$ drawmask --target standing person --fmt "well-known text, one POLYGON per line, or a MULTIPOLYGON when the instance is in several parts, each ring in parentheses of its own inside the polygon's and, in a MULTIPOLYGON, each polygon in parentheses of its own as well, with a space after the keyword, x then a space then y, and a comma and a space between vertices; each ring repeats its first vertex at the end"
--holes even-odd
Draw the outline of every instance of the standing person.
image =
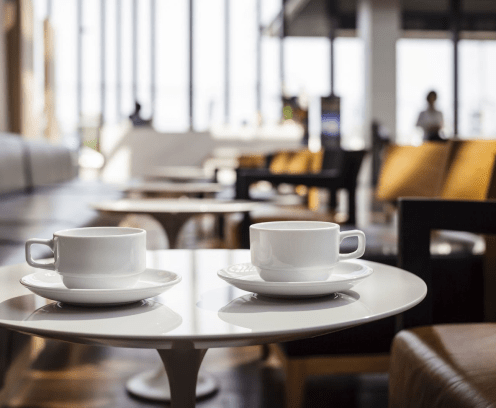
POLYGON ((142 119, 140 113, 141 109, 141 105, 136 101, 135 102, 135 111, 128 117, 132 120, 133 126, 141 126, 150 125, 152 120, 148 120, 142 119))
POLYGON ((441 136, 441 130, 444 125, 444 121, 442 112, 436 109, 435 104, 437 97, 437 93, 434 91, 430 91, 427 96, 428 108, 420 113, 417 122, 416 126, 421 127, 424 132, 424 141, 446 141, 446 139, 441 136))

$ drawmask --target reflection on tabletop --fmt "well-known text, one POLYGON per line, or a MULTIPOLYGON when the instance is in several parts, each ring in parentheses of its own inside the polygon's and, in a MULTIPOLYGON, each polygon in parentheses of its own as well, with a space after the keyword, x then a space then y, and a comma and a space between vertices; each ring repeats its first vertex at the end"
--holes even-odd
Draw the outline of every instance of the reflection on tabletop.
POLYGON ((30 327, 34 327, 45 328, 45 323, 50 322, 50 330, 63 330, 73 332, 103 333, 107 332, 104 321, 112 320, 113 324, 112 331, 114 335, 131 336, 145 332, 150 335, 163 335, 179 327, 182 322, 181 316, 168 307, 151 299, 121 306, 109 307, 83 307, 64 304, 60 302, 52 302, 32 310, 39 299, 43 299, 35 295, 25 295, 10 299, 0 303, 0 319, 17 323, 24 322, 29 322, 30 327))

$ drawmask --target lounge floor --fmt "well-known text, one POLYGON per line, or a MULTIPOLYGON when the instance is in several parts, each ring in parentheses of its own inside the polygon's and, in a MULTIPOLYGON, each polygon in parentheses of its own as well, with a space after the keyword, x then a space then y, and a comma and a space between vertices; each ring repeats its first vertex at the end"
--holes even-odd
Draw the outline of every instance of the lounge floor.
MULTIPOLYGON (((47 340, 45 347, 31 368, 15 381, 15 386, 6 404, 1 408, 60 408, 64 407, 83 408, 138 408, 163 406, 164 404, 143 401, 130 396, 124 388, 126 380, 134 374, 157 367, 160 363, 156 350, 122 349, 77 345, 47 340)), ((234 349, 212 349, 207 353, 202 367, 214 376, 220 385, 220 391, 214 395, 198 402, 196 406, 204 408, 271 408, 284 406, 283 387, 283 372, 271 358, 266 362, 260 362, 260 347, 246 347, 234 349)), ((387 407, 387 375, 362 375, 360 376, 333 376, 311 378, 307 383, 305 406, 315 408, 334 406, 354 408, 376 408, 387 407)))

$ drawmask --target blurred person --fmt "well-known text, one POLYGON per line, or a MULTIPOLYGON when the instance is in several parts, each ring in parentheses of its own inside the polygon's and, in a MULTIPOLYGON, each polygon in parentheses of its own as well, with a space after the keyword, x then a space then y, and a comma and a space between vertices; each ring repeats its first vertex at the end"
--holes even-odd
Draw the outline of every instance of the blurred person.
POLYGON ((444 125, 444 121, 442 112, 436 109, 435 104, 437 97, 437 93, 434 91, 430 91, 427 96, 428 108, 420 113, 417 122, 416 126, 422 128, 424 132, 424 141, 446 141, 446 138, 443 137, 441 131, 444 125))
POLYGON ((133 126, 139 126, 150 125, 151 121, 152 120, 146 120, 142 119, 140 113, 141 109, 141 105, 136 101, 135 102, 135 111, 128 117, 132 120, 133 126))

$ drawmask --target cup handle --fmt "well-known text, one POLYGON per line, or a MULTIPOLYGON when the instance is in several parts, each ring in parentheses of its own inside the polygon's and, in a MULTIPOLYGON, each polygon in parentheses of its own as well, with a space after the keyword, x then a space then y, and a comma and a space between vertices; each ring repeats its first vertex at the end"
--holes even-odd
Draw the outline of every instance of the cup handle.
POLYGON ((347 231, 340 232, 340 243, 346 238, 354 236, 357 236, 358 240, 358 247, 354 252, 350 253, 343 254, 339 254, 339 261, 353 259, 361 257, 365 251, 365 241, 366 243, 365 235, 362 231, 358 230, 353 230, 347 231))
POLYGON ((30 239, 26 241, 25 248, 25 255, 27 263, 31 266, 37 268, 45 269, 50 270, 55 270, 55 262, 51 263, 40 263, 33 260, 31 254, 31 246, 34 244, 40 244, 49 246, 52 251, 52 253, 54 249, 53 239, 30 239))

